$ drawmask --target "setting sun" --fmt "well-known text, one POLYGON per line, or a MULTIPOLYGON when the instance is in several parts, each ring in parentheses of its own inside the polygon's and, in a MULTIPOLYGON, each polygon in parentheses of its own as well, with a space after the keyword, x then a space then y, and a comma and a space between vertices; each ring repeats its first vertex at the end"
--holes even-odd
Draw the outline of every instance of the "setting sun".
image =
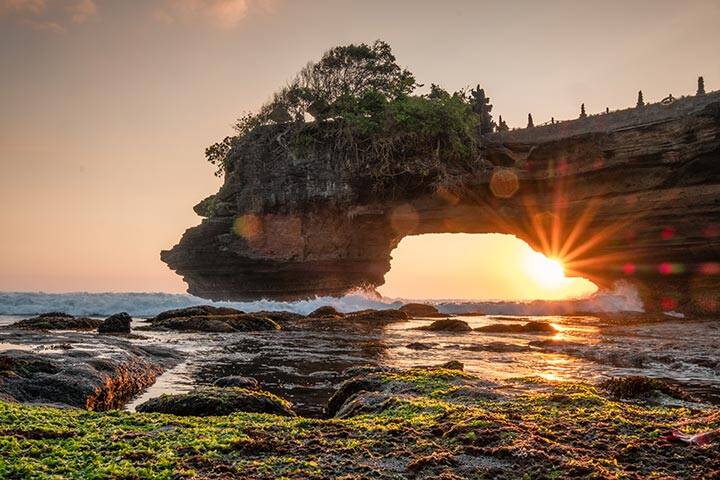
POLYGON ((386 276, 386 283, 379 288, 380 293, 389 297, 423 299, 451 298, 516 301, 541 299, 556 300, 587 296, 595 292, 598 288, 586 278, 566 277, 561 260, 546 257, 513 235, 493 234, 427 234, 405 237, 393 253, 390 272, 386 276))
POLYGON ((547 288, 557 288, 561 286, 566 279, 563 266, 560 260, 548 258, 538 252, 531 251, 526 253, 526 257, 524 261, 524 269, 529 276, 541 286, 547 288))

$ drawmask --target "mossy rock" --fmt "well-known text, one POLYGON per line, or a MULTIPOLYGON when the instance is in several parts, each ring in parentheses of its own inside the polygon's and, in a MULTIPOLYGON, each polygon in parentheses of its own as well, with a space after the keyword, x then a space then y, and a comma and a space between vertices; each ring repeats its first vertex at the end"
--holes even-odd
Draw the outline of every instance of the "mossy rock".
POLYGON ((182 318, 173 317, 153 322, 149 328, 154 329, 184 331, 196 331, 212 333, 225 333, 255 331, 281 330, 281 326, 276 322, 265 316, 254 314, 232 314, 230 315, 201 315, 182 318))
POLYGON ((238 412, 264 413, 285 416, 295 416, 290 402, 268 392, 235 387, 220 388, 216 387, 205 387, 181 394, 164 395, 149 400, 138 406, 136 410, 143 413, 161 413, 182 416, 220 416, 238 412))
POLYGON ((402 306, 399 310, 403 311, 412 317, 423 317, 428 318, 445 317, 449 317, 450 315, 441 313, 435 306, 427 304, 417 303, 409 303, 402 306))
POLYGON ((331 306, 323 306, 318 308, 306 316, 309 318, 340 318, 345 316, 345 314, 339 311, 331 306))
POLYGON ((38 330, 96 330, 103 322, 102 320, 83 317, 77 317, 60 312, 45 313, 28 319, 21 320, 10 325, 11 328, 38 330))
POLYGON ((150 319, 152 323, 174 318, 184 318, 200 316, 223 315, 234 315, 246 313, 243 311, 228 307, 218 307, 210 305, 198 305, 200 306, 195 306, 165 311, 150 319))
POLYGON ((408 320, 410 317, 407 313, 400 310, 391 309, 381 310, 369 309, 346 314, 345 319, 357 322, 364 322, 382 324, 408 320))
POLYGON ((693 401, 692 397, 677 387, 661 379, 650 378, 645 376, 628 376, 626 377, 614 377, 604 381, 599 385, 601 389, 605 390, 613 397, 621 399, 646 399, 654 396, 660 393, 681 400, 693 401))
POLYGON ((465 321, 454 319, 445 319, 439 320, 433 322, 429 325, 418 327, 417 330, 421 330, 437 332, 469 332, 473 330, 465 321))
POLYGON ((535 321, 524 324, 494 324, 476 328, 475 331, 490 333, 513 333, 536 334, 553 334, 557 333, 557 329, 547 322, 533 322, 535 321))

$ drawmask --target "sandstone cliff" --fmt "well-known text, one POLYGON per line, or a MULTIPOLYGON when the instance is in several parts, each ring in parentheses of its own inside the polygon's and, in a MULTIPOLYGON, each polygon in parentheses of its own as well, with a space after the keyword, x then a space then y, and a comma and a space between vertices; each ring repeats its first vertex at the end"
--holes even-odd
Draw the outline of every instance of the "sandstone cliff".
POLYGON ((372 165, 357 165, 322 143, 299 150, 288 148, 280 126, 257 129, 236 147, 221 190, 195 207, 207 219, 186 231, 178 245, 162 254, 162 260, 186 279, 190 293, 211 299, 300 298, 316 295, 340 295, 353 288, 379 286, 390 267, 391 252, 405 235, 451 232, 514 234, 542 252, 564 258, 572 274, 585 276, 605 288, 621 277, 639 286, 648 309, 711 312, 720 309, 720 92, 682 99, 671 105, 654 105, 545 126, 483 136, 481 156, 442 171, 407 171, 389 180, 372 175, 372 165))

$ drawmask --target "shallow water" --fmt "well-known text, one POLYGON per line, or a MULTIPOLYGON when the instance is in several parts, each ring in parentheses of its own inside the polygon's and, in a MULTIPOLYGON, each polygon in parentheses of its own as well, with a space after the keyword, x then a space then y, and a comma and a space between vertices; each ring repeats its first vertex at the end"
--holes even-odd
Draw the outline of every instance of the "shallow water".
MULTIPOLYGON (((221 334, 159 332, 140 332, 143 338, 131 339, 133 343, 165 345, 183 351, 187 361, 161 375, 156 383, 126 407, 130 410, 143 401, 161 394, 187 391, 195 385, 208 385, 221 376, 242 375, 255 377, 266 389, 292 400, 300 412, 307 415, 322 415, 322 407, 342 379, 344 368, 366 364, 403 367, 437 364, 452 360, 464 362, 466 371, 487 379, 500 381, 515 377, 537 376, 556 381, 595 381, 612 376, 641 374, 670 380, 681 384, 697 396, 707 401, 720 402, 720 357, 716 348, 720 343, 720 321, 691 321, 669 318, 661 323, 608 326, 600 318, 591 316, 532 317, 532 321, 550 321, 560 332, 554 335, 465 333, 454 334, 419 331, 414 328, 430 323, 432 319, 415 319, 382 327, 358 326, 335 320, 319 322, 310 330, 221 334), (530 343, 545 340, 557 340, 562 342, 549 347, 530 343), (420 350, 408 348, 413 342, 429 348, 420 350)), ((497 323, 526 322, 528 317, 457 316, 474 327, 497 323)), ((0 325, 15 321, 19 317, 0 317, 0 325)), ((134 327, 143 325, 145 321, 135 320, 134 327)))

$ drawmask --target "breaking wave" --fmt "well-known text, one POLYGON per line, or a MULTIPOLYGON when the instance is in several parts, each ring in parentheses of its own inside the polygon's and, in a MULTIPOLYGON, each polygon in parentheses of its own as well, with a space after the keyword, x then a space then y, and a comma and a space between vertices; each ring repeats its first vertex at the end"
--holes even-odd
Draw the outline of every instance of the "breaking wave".
MULTIPOLYGON (((341 297, 318 297, 306 300, 289 302, 262 300, 247 302, 215 302, 186 294, 150 293, 84 293, 0 292, 0 315, 34 315, 51 311, 59 311, 75 315, 105 316, 124 311, 135 317, 150 317, 167 310, 205 304, 231 307, 250 312, 265 310, 283 310, 306 314, 321 306, 330 305, 341 311, 348 312, 371 308, 378 309, 397 308, 406 302, 398 299, 381 298, 367 293, 358 292, 341 297)), ((546 315, 622 311, 643 312, 643 306, 637 290, 626 282, 618 282, 612 291, 599 292, 586 299, 559 301, 507 302, 449 301, 423 301, 436 304, 442 312, 458 314, 477 312, 488 314, 523 315, 546 315)))

